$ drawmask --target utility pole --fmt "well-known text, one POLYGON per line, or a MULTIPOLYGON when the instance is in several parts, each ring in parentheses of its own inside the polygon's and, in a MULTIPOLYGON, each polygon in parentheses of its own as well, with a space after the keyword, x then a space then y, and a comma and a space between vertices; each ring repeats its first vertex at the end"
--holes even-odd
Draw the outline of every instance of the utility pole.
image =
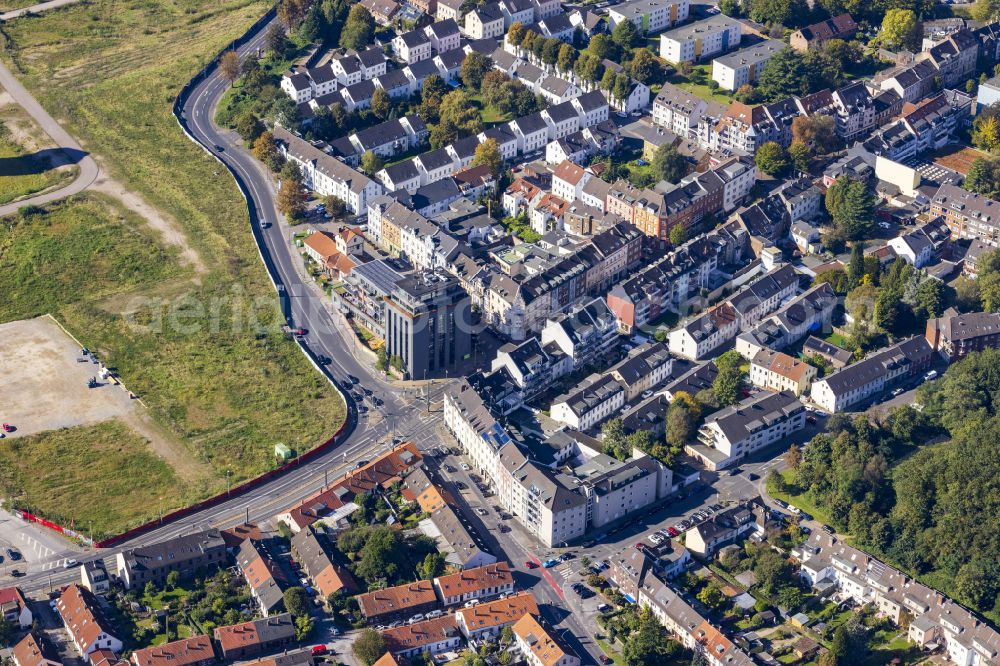
POLYGON ((249 517, 249 506, 247 506, 246 509, 246 515, 245 524, 249 525, 250 524, 249 517))

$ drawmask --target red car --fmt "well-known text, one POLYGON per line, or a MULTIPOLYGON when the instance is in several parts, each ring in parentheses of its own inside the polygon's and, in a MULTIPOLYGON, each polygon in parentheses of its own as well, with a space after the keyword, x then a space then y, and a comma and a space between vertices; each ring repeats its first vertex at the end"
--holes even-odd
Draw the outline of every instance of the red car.
POLYGON ((643 550, 645 547, 645 543, 644 545, 642 542, 638 542, 634 544, 634 547, 639 550, 643 550))
POLYGON ((524 566, 528 569, 532 569, 537 568, 538 565, 535 562, 531 561, 525 561, 524 566))
POLYGON ((11 425, 7 423, 3 423, 2 426, 3 431, 9 433, 13 432, 15 430, 14 426, 11 425))
POLYGON ((669 527, 667 530, 668 535, 671 537, 675 537, 679 535, 680 531, 673 527, 669 527))
POLYGON ((324 645, 316 645, 311 648, 311 656, 320 656, 328 654, 328 648, 324 645))
POLYGON ((604 654, 603 653, 600 657, 600 662, 603 664, 609 664, 613 663, 613 661, 608 655, 604 654))

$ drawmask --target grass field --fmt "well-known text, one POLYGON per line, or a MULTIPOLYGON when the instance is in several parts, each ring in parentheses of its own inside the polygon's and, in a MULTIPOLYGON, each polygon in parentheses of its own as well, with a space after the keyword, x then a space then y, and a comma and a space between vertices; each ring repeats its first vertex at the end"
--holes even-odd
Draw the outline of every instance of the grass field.
MULTIPOLYGON (((219 49, 269 8, 263 0, 223 0, 208 4, 193 0, 96 0, 5 25, 9 40, 1 55, 45 107, 96 156, 108 172, 176 222, 208 270, 198 274, 174 266, 175 279, 129 293, 119 286, 76 280, 76 290, 118 292, 100 303, 67 292, 60 280, 41 281, 34 293, 23 295, 16 315, 62 305, 59 313, 69 329, 119 371, 124 382, 144 399, 154 417, 209 473, 205 482, 190 492, 169 492, 166 510, 225 489, 227 470, 234 484, 273 467, 273 444, 279 440, 302 452, 325 440, 344 422, 344 401, 313 371, 295 345, 280 335, 278 305, 250 235, 245 205, 230 175, 183 135, 171 113, 172 100, 181 86, 219 49), (132 326, 124 315, 149 328, 132 326), (137 305, 137 295, 148 300, 137 305)), ((3 264, 30 265, 38 259, 4 251, 3 264)), ((120 262, 121 248, 114 244, 97 262, 120 262)), ((134 521, 123 512, 108 525, 124 526, 134 521)), ((135 504, 149 518, 156 508, 135 504)), ((75 504, 71 500, 61 507, 64 514, 75 504)))
POLYGON ((735 98, 722 88, 712 89, 708 84, 711 79, 711 64, 701 64, 693 67, 690 75, 686 77, 678 73, 669 78, 669 82, 707 101, 715 102, 727 107, 735 98))
POLYGON ((45 190, 71 182, 77 170, 53 170, 48 161, 27 153, 22 146, 15 142, 8 128, 0 122, 0 204, 5 204, 45 190))
POLYGON ((177 497, 178 481, 172 469, 149 449, 145 440, 119 421, 111 421, 92 426, 82 426, 25 437, 8 439, 0 450, 0 487, 7 495, 18 495, 27 506, 44 516, 63 522, 85 532, 100 534, 115 530, 122 523, 135 522, 162 506, 161 498, 177 497))

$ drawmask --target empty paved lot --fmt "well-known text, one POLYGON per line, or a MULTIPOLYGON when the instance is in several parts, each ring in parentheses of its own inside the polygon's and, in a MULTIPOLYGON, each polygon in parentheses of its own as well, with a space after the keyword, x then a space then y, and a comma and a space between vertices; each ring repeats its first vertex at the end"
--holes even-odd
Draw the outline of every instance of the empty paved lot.
POLYGON ((135 408, 123 387, 103 382, 98 388, 87 389, 87 379, 98 375, 98 366, 89 362, 79 363, 80 349, 48 316, 0 325, 0 420, 16 426, 17 431, 7 437, 22 436, 53 429, 95 423, 128 414, 135 408))

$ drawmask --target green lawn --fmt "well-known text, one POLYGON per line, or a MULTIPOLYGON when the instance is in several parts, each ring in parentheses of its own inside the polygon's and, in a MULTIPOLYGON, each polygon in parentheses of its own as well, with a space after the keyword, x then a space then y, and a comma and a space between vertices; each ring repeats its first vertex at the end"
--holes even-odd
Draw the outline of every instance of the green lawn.
MULTIPOLYGON (((85 344, 118 369, 126 385, 141 396, 160 425, 186 447, 190 459, 205 466, 207 480, 188 495, 177 491, 169 495, 169 509, 225 489, 227 469, 234 484, 273 467, 273 443, 279 439, 298 451, 307 451, 336 431, 345 418, 342 398, 312 369, 294 343, 281 336, 278 303, 249 232, 246 205, 227 170, 184 136, 170 110, 177 91, 206 61, 270 7, 264 0, 95 0, 4 25, 8 46, 0 55, 41 102, 88 149, 99 156, 107 171, 177 223, 207 270, 197 276, 168 256, 163 267, 137 266, 131 278, 157 270, 174 273, 173 283, 139 284, 144 296, 164 297, 138 307, 122 285, 82 279, 72 273, 48 281, 38 280, 33 292, 19 294, 16 308, 7 306, 3 321, 51 310, 85 344), (122 315, 134 311, 136 321, 155 324, 150 329, 131 326, 122 315), (92 292, 120 294, 109 302, 94 303, 92 292), (76 288, 64 289, 70 279, 76 288)), ((5 269, 28 275, 40 260, 26 253, 9 251, 0 243, 5 269)), ((101 256, 89 255, 89 262, 126 268, 135 261, 114 244, 101 256)), ((109 525, 128 526, 134 516, 119 514, 109 525)), ((133 510, 151 517, 156 508, 137 504, 133 510)), ((45 248, 53 255, 71 253, 71 247, 45 248)), ((61 509, 74 515, 78 507, 68 499, 61 509)), ((91 271, 86 261, 74 269, 91 271)))
POLYGON ((504 114, 494 106, 490 105, 485 105, 482 100, 480 93, 474 95, 470 95, 470 99, 476 104, 480 111, 480 116, 484 126, 488 128, 510 121, 513 117, 511 114, 504 114))
POLYGON ((725 90, 721 88, 712 89, 709 85, 711 79, 711 63, 704 63, 694 66, 691 73, 686 77, 678 73, 668 79, 670 83, 690 92, 707 101, 712 101, 727 106, 733 101, 734 97, 725 90))
MULTIPOLYGON (((815 504, 807 494, 803 493, 796 494, 791 492, 778 492, 774 490, 773 484, 769 483, 767 489, 769 494, 773 497, 789 503, 802 510, 812 515, 813 518, 825 524, 831 525, 828 508, 815 504)), ((787 487, 791 487, 794 476, 793 470, 784 470, 781 474, 785 480, 787 487)))
POLYGON ((838 333, 833 332, 825 340, 843 349, 851 350, 851 344, 849 340, 844 336, 838 333))
POLYGON ((603 652, 612 658, 615 666, 626 666, 626 662, 623 655, 612 647, 611 644, 604 640, 595 640, 603 652))
POLYGON ((0 450, 0 488, 6 496, 15 496, 31 509, 45 516, 86 532, 106 534, 145 517, 158 508, 160 497, 176 497, 180 483, 173 470, 149 449, 148 443, 121 422, 111 421, 92 426, 83 426, 7 440, 0 450))
POLYGON ((24 151, 23 147, 14 142, 7 127, 0 122, 0 164, 4 165, 0 173, 0 204, 5 204, 51 188, 71 182, 78 171, 76 168, 57 170, 51 169, 48 162, 24 151))

